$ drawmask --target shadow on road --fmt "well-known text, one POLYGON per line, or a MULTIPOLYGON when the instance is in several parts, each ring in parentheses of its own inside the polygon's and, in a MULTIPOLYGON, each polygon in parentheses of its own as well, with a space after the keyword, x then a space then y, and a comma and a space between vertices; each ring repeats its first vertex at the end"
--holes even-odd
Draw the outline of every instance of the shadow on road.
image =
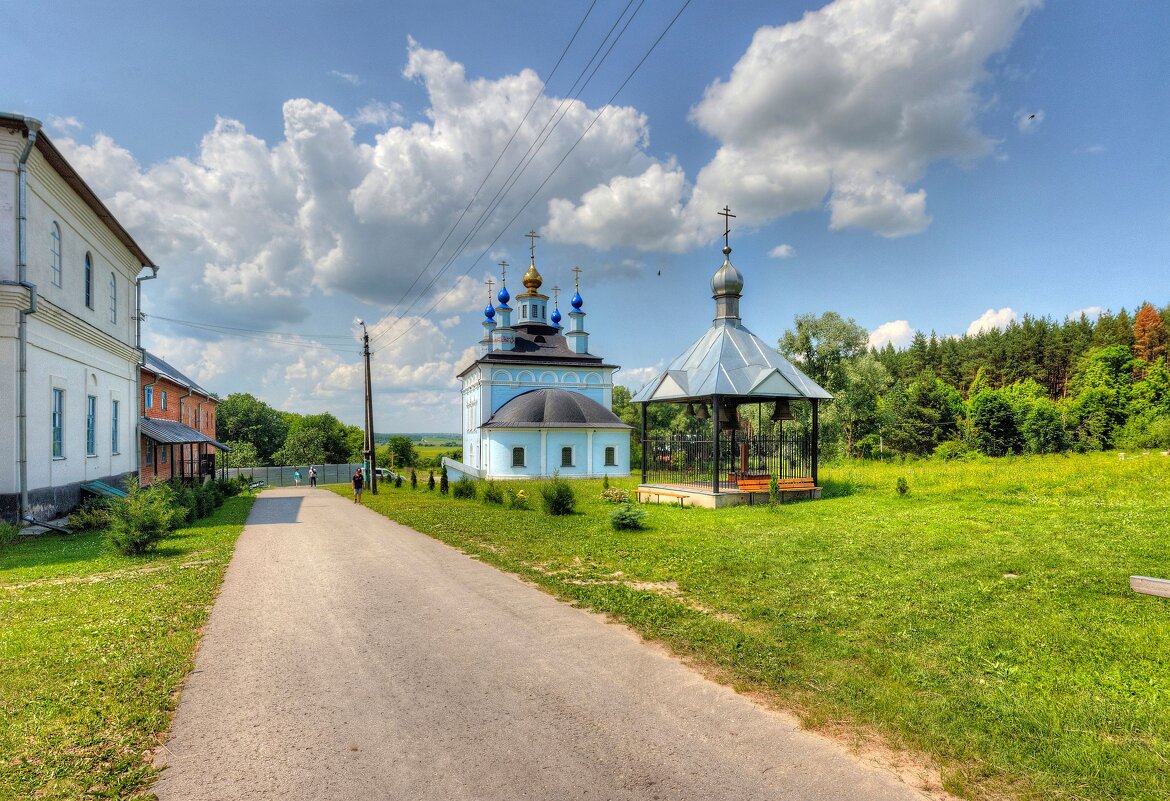
POLYGON ((255 501, 248 520, 248 524, 274 524, 297 523, 302 500, 302 497, 260 497, 255 501))

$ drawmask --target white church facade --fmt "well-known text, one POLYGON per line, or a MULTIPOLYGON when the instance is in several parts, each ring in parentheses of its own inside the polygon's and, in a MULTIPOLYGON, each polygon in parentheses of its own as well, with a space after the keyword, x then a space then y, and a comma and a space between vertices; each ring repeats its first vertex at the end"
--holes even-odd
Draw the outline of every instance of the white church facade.
POLYGON ((565 477, 629 476, 630 472, 630 427, 612 413, 613 375, 619 368, 590 353, 579 284, 572 298, 567 329, 560 325, 562 318, 555 299, 550 312, 548 296, 539 292, 544 280, 536 269, 533 249, 530 265, 522 280, 526 291, 512 299, 506 285, 506 271, 494 307, 490 301, 484 310, 484 331, 479 358, 461 371, 463 460, 443 459, 450 478, 520 479, 548 477, 555 473, 565 477))

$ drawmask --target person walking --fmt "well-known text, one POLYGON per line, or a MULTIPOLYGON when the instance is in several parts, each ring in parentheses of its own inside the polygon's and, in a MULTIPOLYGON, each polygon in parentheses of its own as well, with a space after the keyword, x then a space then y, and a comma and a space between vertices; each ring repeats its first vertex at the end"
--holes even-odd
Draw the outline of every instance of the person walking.
POLYGON ((316 480, 317 476, 315 466, 310 466, 308 474, 310 483, 310 487, 316 487, 316 480))
POLYGON ((301 474, 299 468, 295 468, 293 475, 294 481, 294 485, 298 487, 300 486, 301 474))
POLYGON ((355 472, 352 478, 353 491, 354 495, 354 503, 358 503, 360 502, 364 485, 364 479, 362 469, 358 468, 355 472))

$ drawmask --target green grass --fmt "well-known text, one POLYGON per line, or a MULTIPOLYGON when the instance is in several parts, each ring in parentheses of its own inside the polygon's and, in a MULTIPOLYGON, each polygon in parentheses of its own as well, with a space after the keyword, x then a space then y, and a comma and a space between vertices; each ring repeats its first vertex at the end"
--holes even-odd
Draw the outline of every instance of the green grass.
POLYGON ((859 735, 928 760, 941 771, 944 788, 971 798, 1160 799, 1170 798, 1170 600, 1133 594, 1127 587, 1129 574, 1170 577, 1170 459, 1157 456, 1121 461, 1115 453, 905 465, 856 464, 824 469, 825 500, 780 506, 709 510, 648 506, 647 531, 618 533, 610 529, 598 482, 577 482, 580 513, 566 518, 519 512, 419 491, 389 489, 365 501, 380 512, 544 586, 561 597, 614 616, 741 689, 764 693, 772 702, 796 711, 810 727, 859 735), (894 490, 899 475, 910 483, 905 497, 894 490))
POLYGON ((228 498, 218 512, 164 538, 156 552, 144 557, 124 557, 111 550, 101 534, 26 538, 0 548, 0 799, 80 799, 141 797, 154 772, 147 758, 167 729, 181 683, 193 664, 193 652, 252 502, 251 496, 228 498))

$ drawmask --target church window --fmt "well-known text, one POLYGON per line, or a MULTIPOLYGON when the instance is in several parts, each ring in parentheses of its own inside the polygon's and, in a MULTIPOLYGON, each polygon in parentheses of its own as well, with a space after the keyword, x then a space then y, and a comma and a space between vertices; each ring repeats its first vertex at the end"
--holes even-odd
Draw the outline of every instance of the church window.
POLYGON ((117 281, 115 272, 110 272, 109 297, 110 302, 109 311, 109 322, 117 324, 117 308, 118 304, 117 297, 117 281))
POLYGON ((51 257, 52 283, 59 288, 62 284, 62 265, 61 232, 58 223, 53 221, 51 231, 51 257))
POLYGON ((512 450, 512 467, 525 467, 525 447, 514 447, 512 450))
POLYGON ((573 448, 570 446, 565 446, 561 448, 561 467, 573 467, 573 448))
POLYGON ((63 437, 65 406, 65 389, 55 388, 52 391, 52 410, 51 414, 52 440, 52 458, 64 458, 63 437))
POLYGON ((87 252, 85 256, 84 281, 84 297, 86 308, 94 309, 93 300, 93 264, 91 255, 87 252))
POLYGON ((606 447, 604 452, 605 466, 616 466, 616 448, 612 446, 606 447))
POLYGON ((522 304, 522 316, 527 317, 528 313, 528 304, 522 304))

